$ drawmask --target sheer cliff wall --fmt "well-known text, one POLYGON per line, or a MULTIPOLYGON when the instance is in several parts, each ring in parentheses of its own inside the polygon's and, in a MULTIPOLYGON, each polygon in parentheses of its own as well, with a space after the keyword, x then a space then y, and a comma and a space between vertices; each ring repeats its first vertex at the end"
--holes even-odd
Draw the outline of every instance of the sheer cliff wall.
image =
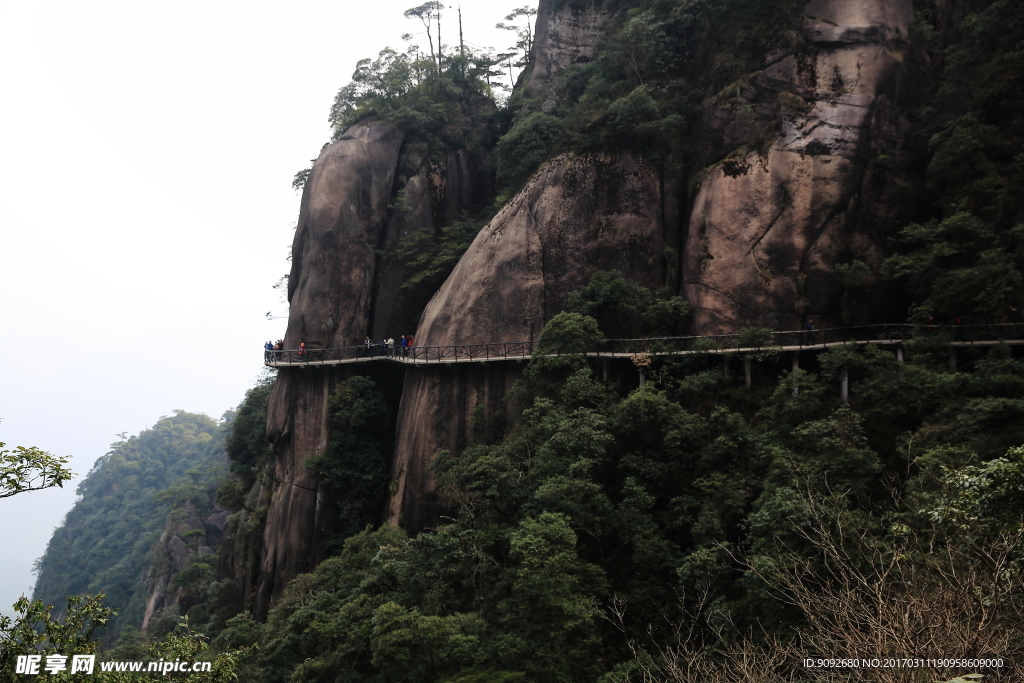
MULTIPOLYGON (((310 349, 359 345, 367 334, 376 340, 411 332, 431 292, 407 291, 400 288, 406 277, 403 264, 394 261, 382 262, 378 252, 394 249, 399 239, 418 229, 447 224, 463 211, 477 206, 491 191, 485 160, 470 152, 456 150, 442 159, 429 159, 423 145, 406 144, 399 129, 378 120, 352 125, 315 163, 305 186, 293 245, 289 289, 290 312, 284 347, 295 348, 304 341, 310 349), (411 211, 395 211, 399 191, 411 211)), ((313 471, 305 467, 306 459, 323 453, 328 441, 327 400, 338 383, 353 372, 347 369, 286 368, 279 373, 268 410, 267 434, 275 449, 273 482, 253 598, 254 614, 265 615, 272 600, 295 575, 309 570, 322 560, 321 537, 332 528, 334 513, 313 471)), ((400 388, 401 372, 385 382, 400 388)))
MULTIPOLYGON (((369 333, 374 339, 402 334, 418 320, 416 342, 419 347, 537 339, 543 326, 597 270, 615 270, 643 286, 684 294, 694 307, 691 332, 708 334, 750 325, 793 329, 812 317, 819 325, 887 320, 895 309, 891 294, 873 277, 843 284, 834 276, 835 265, 861 261, 877 271, 886 235, 907 218, 917 190, 906 146, 906 89, 903 64, 913 12, 910 0, 813 0, 806 5, 800 46, 768 57, 766 65, 709 99, 697 133, 701 148, 695 160, 654 165, 629 152, 588 156, 568 152, 547 161, 479 234, 438 292, 404 293, 401 264, 381 264, 373 250, 388 250, 418 226, 446 224, 452 209, 480 193, 481 160, 456 152, 434 167, 392 127, 378 122, 356 125, 318 159, 304 193, 289 288, 291 310, 286 345, 350 346, 369 333), (408 212, 389 211, 398 178, 408 178, 401 189, 408 212)), ((434 525, 438 514, 430 465, 440 450, 459 452, 472 442, 476 406, 514 422, 520 408, 504 400, 522 367, 511 363, 418 368, 406 372, 396 427, 396 444, 385 520, 415 531, 434 525)), ((329 372, 287 370, 279 376, 267 425, 277 459, 255 610, 260 615, 289 579, 318 562, 317 533, 325 518, 316 477, 302 464, 327 444, 325 402, 337 379, 329 372)), ((556 104, 554 82, 570 64, 591 60, 611 17, 586 2, 556 4, 541 0, 531 70, 523 85, 525 95, 546 111, 556 104)))

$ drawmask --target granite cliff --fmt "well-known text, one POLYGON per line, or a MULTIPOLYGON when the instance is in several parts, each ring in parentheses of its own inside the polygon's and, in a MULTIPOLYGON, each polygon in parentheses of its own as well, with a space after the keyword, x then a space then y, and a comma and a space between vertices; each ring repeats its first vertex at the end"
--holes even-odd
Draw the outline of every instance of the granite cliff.
MULTIPOLYGON (((351 126, 316 161, 305 187, 293 247, 288 293, 291 309, 284 346, 295 349, 303 341, 312 349, 359 345, 366 335, 376 340, 414 330, 416 321, 430 292, 402 290, 405 277, 400 261, 384 261, 379 254, 392 249, 400 238, 425 227, 450 223, 455 216, 478 207, 490 194, 489 174, 479 171, 487 162, 483 156, 462 149, 429 159, 425 146, 407 142, 397 127, 374 119, 351 126), (399 200, 408 208, 396 211, 399 200)), ((258 577, 252 597, 255 612, 262 615, 289 580, 324 560, 323 534, 331 529, 332 510, 314 471, 304 466, 307 459, 323 453, 327 443, 327 399, 339 381, 349 376, 347 370, 299 369, 283 371, 278 378, 268 408, 267 436, 274 446, 274 482, 266 518, 258 577)), ((383 383, 401 390, 401 376, 389 376, 383 383)), ((486 107, 470 123, 486 127, 486 107)))
POLYGON ((804 37, 808 46, 796 53, 778 55, 765 70, 752 74, 707 112, 705 128, 708 158, 727 157, 706 167, 686 225, 683 276, 685 297, 695 306, 694 331, 712 333, 757 324, 797 330, 809 315, 819 319, 819 326, 864 323, 890 319, 895 312, 876 279, 841 306, 842 291, 833 273, 834 265, 859 260, 878 272, 883 257, 881 236, 892 230, 914 204, 901 135, 908 125, 900 102, 907 88, 900 72, 914 10, 911 1, 863 0, 856 2, 811 1, 805 6, 804 37))
MULTIPOLYGON (((352 346, 368 334, 377 339, 415 327, 418 347, 537 339, 545 322, 564 307, 569 294, 600 270, 618 270, 632 282, 686 296, 693 306, 692 332, 709 333, 756 325, 796 328, 812 315, 820 324, 880 321, 894 312, 890 294, 873 276, 844 285, 832 274, 835 265, 861 261, 876 270, 883 256, 883 236, 905 218, 917 191, 905 150, 906 98, 902 67, 913 11, 911 0, 812 0, 805 6, 801 37, 766 58, 761 66, 708 98, 695 137, 701 141, 699 155, 684 162, 653 162, 631 151, 565 152, 548 159, 483 228, 439 291, 410 294, 399 287, 407 276, 401 265, 380 259, 404 235, 424 225, 444 225, 461 208, 484 205, 493 189, 486 159, 461 150, 432 161, 395 126, 373 119, 355 124, 320 156, 305 187, 289 282, 290 316, 285 346, 352 346), (407 210, 392 210, 399 192, 407 210)), ((520 375, 519 364, 393 370, 385 379, 395 394, 395 450, 385 519, 414 531, 431 526, 436 518, 430 463, 440 450, 459 451, 472 441, 474 409, 502 413, 514 424, 519 408, 504 397, 520 375)), ((324 405, 343 370, 282 370, 270 406, 267 434, 276 449, 275 482, 266 524, 255 611, 263 615, 286 582, 323 559, 317 538, 330 524, 326 501, 305 459, 322 452, 327 439, 324 405)), ((591 3, 557 3, 541 0, 531 70, 522 83, 522 96, 540 111, 550 111, 559 101, 558 79, 568 68, 592 60, 612 15, 591 3)))

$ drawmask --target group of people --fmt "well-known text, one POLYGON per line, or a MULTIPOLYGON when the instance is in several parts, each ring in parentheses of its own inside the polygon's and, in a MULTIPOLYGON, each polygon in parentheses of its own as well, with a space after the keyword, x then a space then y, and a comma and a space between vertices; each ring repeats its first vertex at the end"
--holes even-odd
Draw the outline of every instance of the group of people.
MULTIPOLYGON (((414 344, 414 335, 402 335, 397 345, 394 339, 389 337, 376 344, 369 337, 365 337, 363 343, 364 355, 368 357, 379 356, 395 357, 399 355, 409 357, 409 350, 414 344)), ((281 360, 284 349, 284 341, 279 339, 276 343, 269 341, 265 343, 264 347, 268 360, 281 360)), ((296 352, 300 360, 308 360, 307 344, 301 341, 296 352)))
POLYGON ((402 335, 397 346, 395 340, 391 337, 382 340, 375 345, 369 336, 365 337, 363 343, 365 355, 369 357, 376 355, 392 357, 399 355, 406 357, 409 355, 409 349, 413 347, 414 343, 414 339, 413 335, 402 335))
POLYGON ((281 355, 280 351, 283 351, 283 339, 280 339, 276 342, 267 341, 264 346, 265 351, 268 358, 280 359, 281 355))

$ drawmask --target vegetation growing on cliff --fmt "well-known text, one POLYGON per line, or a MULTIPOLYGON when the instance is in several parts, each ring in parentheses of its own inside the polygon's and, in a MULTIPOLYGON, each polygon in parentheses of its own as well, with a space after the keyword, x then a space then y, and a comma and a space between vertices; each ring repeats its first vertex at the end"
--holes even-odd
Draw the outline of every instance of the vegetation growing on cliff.
MULTIPOLYGON (((372 117, 394 124, 406 135, 406 144, 423 143, 435 157, 455 149, 471 149, 487 146, 492 135, 491 125, 496 113, 494 91, 501 88, 501 62, 509 55, 495 55, 468 47, 461 38, 458 46, 443 45, 439 39, 435 50, 432 31, 438 31, 445 9, 441 3, 429 2, 406 11, 406 18, 423 22, 429 42, 429 52, 424 52, 418 44, 413 44, 403 53, 387 47, 375 59, 367 58, 359 61, 349 83, 339 90, 331 107, 328 120, 332 128, 332 141, 337 141, 353 123, 372 117)), ((310 168, 296 174, 292 187, 301 189, 308 178, 310 168)), ((411 33, 403 37, 411 41, 411 33)))
POLYGON ((498 180, 506 198, 548 157, 565 150, 588 152, 628 150, 658 161, 674 156, 676 163, 692 162, 698 155, 699 137, 694 134, 703 106, 741 76, 763 68, 767 57, 794 48, 798 43, 803 2, 793 0, 634 0, 623 3, 597 3, 603 11, 611 13, 610 26, 604 31, 593 59, 570 66, 540 101, 515 100, 514 106, 521 106, 510 132, 500 140, 496 151, 498 180))
POLYGON ((335 530, 325 542, 334 547, 334 554, 340 552, 342 541, 369 526, 375 525, 379 520, 388 484, 389 456, 393 449, 393 440, 387 419, 388 408, 384 399, 369 377, 355 376, 340 383, 329 398, 327 412, 331 439, 325 452, 306 461, 306 466, 316 470, 325 486, 325 500, 337 510, 334 517, 335 530))

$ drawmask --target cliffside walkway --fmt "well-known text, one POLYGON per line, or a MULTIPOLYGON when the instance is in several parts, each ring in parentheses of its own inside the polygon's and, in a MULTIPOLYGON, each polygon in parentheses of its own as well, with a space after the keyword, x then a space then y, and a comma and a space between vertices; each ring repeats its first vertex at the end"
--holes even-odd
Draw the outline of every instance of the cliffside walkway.
MULTIPOLYGON (((637 339, 616 339, 596 341, 585 352, 564 352, 549 355, 578 355, 601 358, 626 358, 704 354, 746 354, 773 351, 821 350, 839 346, 872 344, 899 348, 913 343, 915 335, 941 336, 951 348, 992 346, 1000 344, 1024 345, 1024 323, 924 327, 904 324, 863 326, 814 330, 768 332, 760 335, 749 332, 718 335, 637 339)), ((522 341, 464 345, 411 347, 403 350, 396 345, 390 353, 380 346, 360 346, 318 349, 265 351, 265 365, 272 367, 302 367, 374 362, 388 362, 412 365, 426 365, 476 362, 483 363, 528 360, 540 342, 522 341)))

